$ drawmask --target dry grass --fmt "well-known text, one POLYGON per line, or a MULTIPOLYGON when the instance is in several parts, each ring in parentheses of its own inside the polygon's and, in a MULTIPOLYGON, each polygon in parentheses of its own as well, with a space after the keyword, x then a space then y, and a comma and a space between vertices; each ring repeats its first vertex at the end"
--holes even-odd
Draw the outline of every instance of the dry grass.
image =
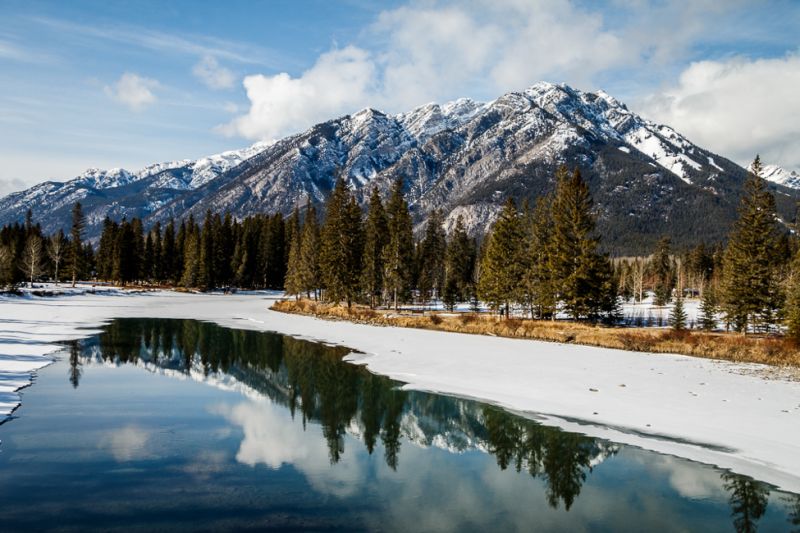
POLYGON ((355 305, 350 308, 305 300, 287 300, 274 303, 272 309, 278 311, 380 326, 396 326, 473 334, 532 339, 654 353, 673 353, 738 362, 759 363, 776 366, 800 368, 800 347, 784 338, 695 331, 679 331, 645 328, 618 328, 563 321, 558 322, 515 319, 503 320, 496 317, 474 314, 451 314, 428 313, 424 315, 378 311, 355 305))

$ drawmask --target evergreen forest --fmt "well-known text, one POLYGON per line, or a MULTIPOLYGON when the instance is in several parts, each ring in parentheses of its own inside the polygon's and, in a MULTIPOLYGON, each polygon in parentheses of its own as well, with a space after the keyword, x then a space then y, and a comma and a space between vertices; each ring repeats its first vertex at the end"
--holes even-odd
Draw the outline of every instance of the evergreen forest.
POLYGON ((84 242, 85 219, 79 202, 72 207, 71 231, 44 235, 29 209, 25 221, 0 228, 0 285, 8 289, 45 280, 74 284, 79 280, 116 283, 125 286, 151 286, 202 290, 275 289, 290 295, 346 305, 358 304, 398 310, 403 306, 471 310, 487 307, 501 316, 551 320, 561 318, 620 324, 620 301, 641 301, 651 294, 656 307, 673 304, 669 323, 675 330, 688 327, 683 298, 701 298, 700 315, 692 327, 750 332, 787 331, 790 336, 800 339, 800 258, 796 233, 777 217, 774 197, 760 176, 761 165, 757 156, 747 177, 737 220, 724 244, 679 249, 664 236, 649 257, 613 258, 600 252, 602 236, 595 230, 596 216, 589 190, 578 170, 557 169, 554 190, 539 197, 533 205, 506 200, 490 230, 478 239, 469 235, 460 217, 450 224, 449 233, 441 211, 430 212, 423 227, 414 229, 402 182, 398 180, 387 199, 374 188, 365 213, 342 178, 338 180, 321 214, 311 205, 296 208, 292 215, 262 214, 238 220, 227 214, 207 211, 202 222, 190 217, 146 228, 141 219, 105 220, 99 243, 84 242))

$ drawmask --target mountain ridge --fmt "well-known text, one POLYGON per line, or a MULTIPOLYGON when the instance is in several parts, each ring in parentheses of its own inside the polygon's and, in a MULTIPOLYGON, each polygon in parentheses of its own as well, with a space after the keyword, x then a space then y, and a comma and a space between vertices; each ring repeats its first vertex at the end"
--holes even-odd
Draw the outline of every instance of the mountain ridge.
MULTIPOLYGON (((521 91, 507 93, 487 103, 464 98, 443 104, 429 103, 395 116, 370 108, 317 124, 307 130, 268 144, 256 144, 225 160, 221 156, 149 166, 135 174, 120 170, 94 171, 59 186, 46 183, 0 199, 0 224, 19 220, 35 198, 40 206, 55 206, 45 215, 34 213, 49 232, 68 223, 64 206, 78 200, 86 203, 89 237, 96 237, 103 218, 141 217, 148 223, 192 215, 201 219, 207 210, 229 212, 239 218, 261 212, 289 213, 296 206, 323 203, 338 176, 344 178, 363 205, 373 186, 387 194, 394 179, 403 179, 415 222, 420 227, 430 209, 442 209, 448 230, 460 214, 474 235, 490 226, 505 197, 531 201, 553 188, 553 173, 560 164, 580 168, 594 195, 599 229, 605 248, 616 253, 642 253, 663 233, 686 245, 722 240, 734 218, 746 170, 728 159, 697 146, 670 127, 646 120, 604 91, 583 92, 563 84, 539 83, 521 91)), ((783 179, 786 172, 770 174, 783 219, 791 220, 800 180, 783 179)))

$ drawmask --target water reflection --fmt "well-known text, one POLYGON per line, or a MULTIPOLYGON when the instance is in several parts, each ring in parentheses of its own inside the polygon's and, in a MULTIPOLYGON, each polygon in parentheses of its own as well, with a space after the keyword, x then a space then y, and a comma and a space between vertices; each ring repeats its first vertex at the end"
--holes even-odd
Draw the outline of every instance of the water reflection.
MULTIPOLYGON (((442 396, 400 390, 397 383, 341 360, 350 350, 267 333, 227 329, 212 324, 186 320, 119 319, 111 323, 97 337, 69 344, 69 382, 78 388, 84 365, 99 362, 117 365, 132 364, 245 388, 255 400, 235 405, 218 405, 215 412, 242 429, 244 437, 235 459, 245 465, 263 464, 276 470, 285 464, 302 464, 310 471, 323 468, 313 462, 319 455, 304 434, 310 422, 319 426, 327 449, 327 459, 341 477, 325 480, 316 477, 309 482, 324 484, 327 491, 342 497, 356 490, 348 482, 364 475, 356 461, 344 461, 346 443, 356 436, 369 455, 382 448, 384 462, 393 472, 401 468, 401 443, 405 441, 455 452, 478 450, 491 453, 500 469, 524 472, 543 483, 548 507, 570 511, 595 467, 619 453, 618 445, 541 425, 533 421, 481 403, 442 396), (288 426, 283 416, 296 423, 288 426)), ((738 532, 755 531, 768 506, 770 489, 762 483, 729 473, 713 479, 713 470, 692 468, 690 463, 675 465, 673 459, 656 455, 652 469, 668 472, 670 485, 686 498, 727 497, 733 525, 738 532)), ((120 461, 140 457, 148 438, 146 433, 129 426, 104 443, 120 461)), ((202 457, 190 468, 192 472, 208 477, 218 470, 222 457, 202 457)), ((800 499, 786 500, 788 521, 794 526, 800 526, 800 499)))
POLYGON ((790 508, 788 521, 794 527, 792 530, 793 533, 800 533, 800 495, 795 495, 788 498, 789 508, 790 508))
POLYGON ((82 373, 80 356, 81 354, 80 346, 78 341, 71 341, 69 344, 69 380, 74 389, 78 387, 82 373))

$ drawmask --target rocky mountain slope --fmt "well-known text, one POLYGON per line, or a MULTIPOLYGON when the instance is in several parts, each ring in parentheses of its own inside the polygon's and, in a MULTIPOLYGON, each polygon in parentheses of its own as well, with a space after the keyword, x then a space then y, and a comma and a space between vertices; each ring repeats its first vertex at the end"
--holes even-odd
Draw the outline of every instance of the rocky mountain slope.
POLYGON ((0 225, 23 220, 28 209, 33 209, 35 220, 41 224, 47 233, 63 228, 67 230, 71 220, 70 210, 76 201, 81 202, 87 217, 87 233, 90 238, 98 236, 106 215, 116 219, 138 217, 146 217, 160 206, 172 202, 180 195, 204 185, 265 149, 269 145, 258 143, 245 149, 225 152, 195 160, 184 160, 154 164, 135 172, 119 168, 105 170, 90 168, 79 176, 67 182, 44 182, 24 191, 10 194, 0 200, 0 225))
MULTIPOLYGON (((486 104, 463 99, 442 105, 429 104, 397 116, 370 109, 325 122, 268 146, 259 145, 241 152, 203 174, 195 171, 200 162, 182 162, 150 167, 136 174, 114 171, 88 173, 66 184, 46 183, 0 200, 0 224, 20 219, 31 205, 47 230, 67 223, 68 206, 77 199, 86 205, 91 234, 95 236, 103 217, 140 216, 151 222, 194 215, 201 219, 207 210, 232 212, 237 217, 276 211, 288 214, 296 205, 322 204, 338 176, 344 177, 363 203, 373 186, 387 192, 394 180, 403 178, 417 224, 422 223, 430 209, 443 209, 449 227, 460 214, 476 235, 488 228, 506 197, 532 200, 553 188, 553 172, 560 164, 580 168, 593 193, 604 248, 616 254, 647 252, 659 236, 666 233, 682 246, 721 240, 736 216, 736 207, 746 171, 731 161, 695 145, 669 127, 647 121, 604 92, 582 92, 565 85, 541 83, 520 92, 509 93, 486 104)), ((793 220, 798 180, 771 177, 783 220, 793 220)))

